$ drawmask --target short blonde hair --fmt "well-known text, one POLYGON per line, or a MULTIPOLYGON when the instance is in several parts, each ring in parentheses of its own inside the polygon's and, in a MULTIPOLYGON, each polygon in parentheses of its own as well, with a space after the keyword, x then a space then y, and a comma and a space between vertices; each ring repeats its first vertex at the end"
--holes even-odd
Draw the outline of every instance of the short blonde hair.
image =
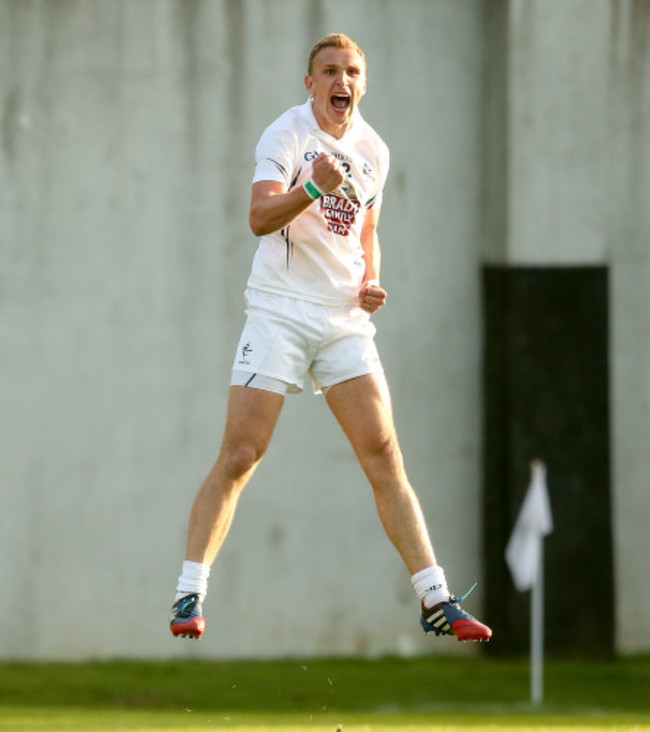
POLYGON ((325 48, 330 47, 354 50, 362 60, 365 67, 365 54, 357 43, 344 34, 338 33, 333 33, 325 36, 314 45, 310 52, 308 60, 308 75, 312 75, 314 59, 321 50, 325 48))

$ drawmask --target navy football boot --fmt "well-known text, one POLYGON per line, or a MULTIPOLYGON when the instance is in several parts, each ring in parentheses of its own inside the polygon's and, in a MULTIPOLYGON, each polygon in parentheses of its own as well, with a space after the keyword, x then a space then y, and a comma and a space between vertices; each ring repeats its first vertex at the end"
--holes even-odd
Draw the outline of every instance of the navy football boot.
POLYGON ((426 633, 433 632, 437 635, 452 635, 460 641, 489 641, 492 635, 492 630, 461 608, 460 603, 473 591, 475 585, 462 597, 451 596, 449 601, 439 603, 428 609, 422 602, 421 625, 426 633))
POLYGON ((172 634, 176 637, 183 637, 199 639, 203 634, 205 630, 205 621, 202 615, 202 605, 201 600, 198 594, 190 594, 181 598, 173 604, 170 619, 170 629, 172 634))

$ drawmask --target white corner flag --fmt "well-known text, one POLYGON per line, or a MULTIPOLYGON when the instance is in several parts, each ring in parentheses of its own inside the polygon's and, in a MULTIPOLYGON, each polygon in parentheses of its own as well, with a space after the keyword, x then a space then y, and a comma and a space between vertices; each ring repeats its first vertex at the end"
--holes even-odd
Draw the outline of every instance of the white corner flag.
POLYGON ((505 556, 516 587, 521 592, 532 589, 531 598, 531 701, 535 706, 543 703, 544 625, 544 569, 543 538, 552 532, 553 525, 546 481, 546 468, 540 460, 534 460, 531 466, 531 482, 506 549, 505 556))
POLYGON ((532 463, 532 475, 530 484, 505 552, 506 560, 512 574, 515 587, 521 592, 532 589, 537 580, 541 558, 542 546, 541 539, 552 532, 553 526, 551 510, 546 481, 546 468, 541 461, 537 460, 532 463))

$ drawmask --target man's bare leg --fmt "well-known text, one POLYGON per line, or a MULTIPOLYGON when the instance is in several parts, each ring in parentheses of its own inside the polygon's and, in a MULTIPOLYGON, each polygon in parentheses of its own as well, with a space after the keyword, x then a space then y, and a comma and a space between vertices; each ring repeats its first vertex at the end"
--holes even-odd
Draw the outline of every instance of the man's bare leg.
POLYGON ((419 501, 407 477, 394 423, 389 393, 383 374, 369 374, 333 386, 326 393, 327 402, 346 434, 372 486, 379 515, 387 535, 398 551, 411 575, 437 563, 419 501))
POLYGON ((350 441, 373 488, 378 511, 386 533, 399 552, 410 573, 414 588, 422 602, 421 625, 425 631, 443 635, 452 635, 461 640, 489 640, 492 634, 491 629, 466 612, 455 602, 451 600, 443 569, 437 563, 427 528, 418 499, 407 477, 396 433, 388 388, 383 374, 370 374, 332 386, 326 393, 328 403, 350 441))
POLYGON ((255 471, 268 447, 285 398, 277 393, 246 387, 232 386, 230 392, 225 432, 219 457, 197 493, 190 515, 185 559, 211 566, 229 531, 241 493, 255 471))
POLYGON ((224 438, 218 459, 198 491, 190 513, 185 561, 177 587, 177 598, 172 609, 170 628, 173 635, 200 639, 205 629, 205 621, 202 615, 202 602, 206 592, 210 569, 230 529, 241 493, 258 466, 269 444, 285 398, 277 393, 239 386, 231 386, 224 438))

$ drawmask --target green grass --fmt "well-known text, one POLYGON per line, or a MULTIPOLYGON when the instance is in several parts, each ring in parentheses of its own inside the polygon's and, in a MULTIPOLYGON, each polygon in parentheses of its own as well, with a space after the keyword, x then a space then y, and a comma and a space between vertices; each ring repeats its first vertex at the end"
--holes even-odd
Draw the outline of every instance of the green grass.
POLYGON ((54 732, 58 730, 69 732, 86 732, 144 730, 151 732, 200 730, 250 732, 338 732, 489 732, 501 730, 508 732, 586 732, 590 731, 615 732, 647 732, 650 728, 647 716, 617 714, 613 715, 565 714, 542 713, 534 715, 494 713, 422 713, 418 714, 390 713, 328 713, 307 716, 299 713, 246 713, 216 712, 206 713, 130 710, 71 709, 58 708, 33 710, 12 708, 0 710, 0 729, 15 732, 21 730, 54 732))
POLYGON ((0 730, 154 730, 235 729, 239 732, 271 730, 334 732, 341 725, 344 732, 431 730, 439 732, 506 730, 513 732, 528 730, 650 730, 650 658, 642 657, 607 662, 547 661, 544 704, 540 709, 529 708, 529 671, 527 661, 433 658, 407 659, 332 659, 262 662, 101 662, 82 664, 28 663, 0 663, 0 730))
POLYGON ((202 714, 195 715, 176 712, 144 712, 140 710, 117 711, 79 710, 63 710, 58 708, 50 711, 31 712, 27 710, 9 710, 8 716, 0 716, 0 730, 19 730, 42 731, 90 732, 132 730, 147 730, 151 732, 197 730, 252 732, 278 732, 282 730, 289 732, 411 732, 495 732, 500 729, 509 732, 524 732, 530 730, 536 732, 584 732, 598 730, 605 732, 637 732, 650 730, 647 719, 622 716, 596 718, 555 715, 543 715, 535 717, 497 715, 488 717, 476 715, 393 715, 361 714, 324 715, 317 718, 309 718, 299 715, 285 715, 248 714, 232 715, 202 714))

